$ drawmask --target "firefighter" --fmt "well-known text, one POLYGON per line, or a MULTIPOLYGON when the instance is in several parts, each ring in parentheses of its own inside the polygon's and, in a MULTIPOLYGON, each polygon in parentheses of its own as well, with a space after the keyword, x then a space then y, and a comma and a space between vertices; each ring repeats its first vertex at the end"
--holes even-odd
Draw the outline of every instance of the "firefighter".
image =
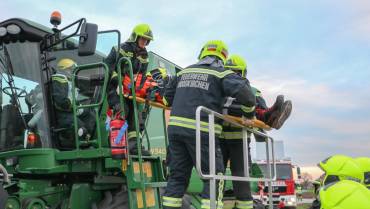
POLYGON ((364 177, 361 167, 351 158, 347 156, 341 155, 334 155, 320 162, 318 166, 325 172, 325 176, 322 183, 324 186, 330 183, 346 179, 355 181, 361 183, 363 183, 364 177))
MULTIPOLYGON (((342 181, 353 181, 360 185, 364 187, 361 183, 363 183, 364 177, 362 170, 356 162, 351 158, 347 156, 341 155, 334 155, 320 162, 318 165, 324 172, 324 177, 321 183, 321 187, 322 186, 319 190, 319 199, 314 200, 313 205, 312 203, 311 209, 318 209, 324 205, 329 205, 333 203, 334 204, 335 198, 338 198, 333 196, 333 200, 326 198, 325 199, 326 202, 322 199, 323 193, 326 193, 327 188, 342 181)), ((332 187, 335 188, 337 187, 332 187)), ((328 197, 330 196, 325 196, 328 197)))
POLYGON ((366 157, 359 157, 354 159, 361 168, 363 170, 364 178, 364 184, 369 190, 370 188, 370 158, 366 157))
MULTIPOLYGON (((177 74, 177 79, 172 81, 166 89, 164 96, 164 103, 172 107, 168 129, 169 143, 167 160, 169 164, 170 172, 166 190, 163 197, 163 204, 164 208, 180 208, 182 204, 182 198, 188 186, 193 167, 196 163, 195 144, 195 111, 198 106, 203 106, 218 112, 222 112, 222 98, 229 96, 235 97, 240 101, 244 116, 248 118, 254 116, 255 102, 255 98, 251 90, 248 80, 243 79, 232 71, 224 69, 224 64, 227 58, 228 54, 227 46, 220 40, 213 40, 207 42, 203 47, 198 58, 198 63, 190 66, 181 71, 177 74)), ((209 173, 208 138, 208 118, 205 114, 201 116, 201 137, 202 169, 204 173, 209 173)), ((223 163, 222 156, 218 140, 217 140, 222 128, 218 120, 216 119, 215 127, 216 137, 216 173, 223 173, 223 163)), ((204 186, 201 195, 201 204, 203 209, 210 208, 209 181, 204 180, 204 186)), ((222 200, 217 201, 217 208, 222 208, 222 200)))
POLYGON ((297 200, 298 201, 302 201, 302 196, 303 192, 302 194, 302 188, 301 184, 297 184, 296 188, 297 200))
POLYGON ((333 183, 329 184, 323 187, 320 191, 321 209, 370 209, 370 191, 363 185, 357 182, 350 180, 343 180, 333 183))
MULTIPOLYGON (((113 109, 114 114, 125 110, 128 122, 128 136, 130 152, 131 154, 135 155, 138 153, 135 126, 133 100, 125 99, 124 103, 127 104, 127 108, 121 109, 119 101, 119 97, 117 93, 118 82, 117 69, 117 61, 122 57, 126 57, 130 59, 132 64, 133 71, 134 77, 138 78, 142 78, 141 81, 145 81, 144 77, 146 73, 148 65, 148 53, 146 48, 153 39, 153 35, 149 25, 147 24, 139 24, 134 27, 131 35, 127 41, 120 45, 119 49, 114 46, 105 61, 109 67, 111 72, 111 80, 108 89, 108 102, 111 109, 113 109), (117 58, 117 49, 119 54, 117 58)), ((142 112, 138 111, 138 117, 140 125, 140 132, 143 132, 143 127, 144 119, 142 116, 142 112)), ((142 155, 149 155, 149 151, 143 150, 142 155)), ((128 74, 123 74, 126 80, 130 78, 128 74)), ((125 68, 122 66, 122 70, 125 68)), ((127 85, 126 88, 130 88, 127 85)))
MULTIPOLYGON (((282 95, 277 96, 275 103, 270 107, 268 108, 260 90, 256 88, 252 87, 252 89, 256 96, 256 100, 257 104, 256 109, 256 118, 264 122, 271 127, 276 129, 280 129, 286 120, 290 115, 292 108, 292 102, 289 100, 284 102, 284 96, 282 95)), ((237 73, 242 77, 246 77, 247 71, 247 64, 245 60, 241 56, 237 55, 231 55, 228 59, 226 63, 225 68, 232 70, 237 73)), ((231 107, 226 106, 232 113, 232 105, 238 105, 234 98, 229 98, 233 101, 228 102, 231 103, 231 107)))
MULTIPOLYGON (((56 73, 52 75, 52 93, 53 105, 56 111, 56 122, 57 128, 62 130, 60 134, 59 133, 60 145, 63 147, 69 147, 74 146, 74 137, 74 131, 72 127, 73 122, 72 91, 72 85, 71 78, 72 70, 78 65, 71 59, 65 58, 58 61, 56 73)), ((84 135, 88 137, 92 134, 95 124, 95 118, 91 112, 87 109, 80 109, 78 112, 78 125, 79 129, 85 131, 84 135)), ((79 92, 79 88, 76 88, 75 91, 76 99, 79 92)))
MULTIPOLYGON (((225 169, 230 160, 230 168, 233 176, 247 176, 244 173, 244 169, 243 154, 242 128, 236 127, 229 123, 225 122, 223 124, 223 131, 221 137, 221 147, 224 163, 225 169)), ((265 101, 262 96, 261 92, 257 89, 252 87, 252 90, 256 98, 256 112, 257 118, 265 122, 269 125, 277 129, 279 129, 290 114, 291 108, 291 101, 284 101, 283 96, 278 96, 275 103, 272 107, 268 108, 265 101)), ((237 200, 236 203, 236 208, 246 209, 253 208, 253 199, 250 188, 250 183, 243 181, 232 181, 234 194, 237 200)), ((231 55, 226 62, 225 68, 236 72, 242 79, 246 79, 246 75, 247 65, 245 61, 241 56, 235 55, 231 55)), ((223 112, 225 114, 241 117, 242 113, 239 107, 241 102, 232 97, 228 97, 225 102, 223 112)), ((251 160, 250 151, 248 151, 249 156, 249 160, 251 160)), ((250 149, 249 145, 250 141, 248 139, 248 149, 250 149)), ((247 162, 251 165, 251 161, 247 162)))

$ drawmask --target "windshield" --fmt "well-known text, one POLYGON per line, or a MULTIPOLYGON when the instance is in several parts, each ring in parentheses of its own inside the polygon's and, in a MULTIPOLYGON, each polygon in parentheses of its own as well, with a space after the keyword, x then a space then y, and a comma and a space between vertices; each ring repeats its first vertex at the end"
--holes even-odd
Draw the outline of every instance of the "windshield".
POLYGON ((42 91, 40 87, 41 77, 39 43, 27 42, 23 42, 11 43, 3 45, 0 49, 1 94, 0 100, 1 104, 0 123, 0 151, 24 148, 24 142, 30 133, 38 134, 40 146, 47 147, 51 146, 47 137, 47 128, 45 115, 42 114, 44 107, 44 99, 42 91))
MULTIPOLYGON (((278 164, 276 165, 277 175, 277 179, 282 180, 288 180, 292 179, 292 169, 290 164, 278 164)), ((258 164, 259 167, 263 173, 264 176, 267 177, 268 171, 267 164, 258 164)))

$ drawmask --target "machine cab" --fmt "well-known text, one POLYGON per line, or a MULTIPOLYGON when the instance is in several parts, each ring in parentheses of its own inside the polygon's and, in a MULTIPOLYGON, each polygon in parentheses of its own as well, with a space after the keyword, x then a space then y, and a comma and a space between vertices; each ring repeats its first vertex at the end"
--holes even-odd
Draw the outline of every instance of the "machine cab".
MULTIPOLYGON (((93 66, 87 71, 82 71, 77 75, 73 75, 73 68, 66 70, 64 75, 56 76, 59 72, 58 63, 65 59, 74 62, 76 66, 102 62, 109 53, 111 48, 119 44, 119 34, 112 32, 97 33, 97 25, 86 23, 86 19, 81 19, 60 30, 56 28, 51 29, 28 20, 22 19, 10 19, 0 23, 0 86, 1 90, 0 99, 1 106, 0 111, 0 152, 29 148, 44 148, 73 149, 75 145, 74 140, 74 131, 73 100, 71 92, 75 91, 76 104, 93 104, 102 98, 104 74, 104 66, 93 66), (59 108, 58 100, 69 103, 69 108, 59 108), (63 93, 66 98, 61 97, 58 91, 63 93), (75 78, 73 83, 71 77, 75 78)), ((89 138, 96 134, 95 111, 87 108, 79 112, 90 111, 92 118, 89 138)))

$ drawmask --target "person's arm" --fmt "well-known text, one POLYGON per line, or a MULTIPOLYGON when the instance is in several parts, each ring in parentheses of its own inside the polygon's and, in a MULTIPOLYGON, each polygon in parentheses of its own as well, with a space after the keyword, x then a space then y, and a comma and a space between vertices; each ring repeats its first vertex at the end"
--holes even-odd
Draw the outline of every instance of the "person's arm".
POLYGON ((268 109, 267 104, 266 106, 266 102, 262 95, 261 91, 257 89, 254 90, 256 90, 255 94, 256 98, 256 104, 257 108, 264 109, 264 110, 268 109))
MULTIPOLYGON (((117 66, 119 59, 117 61, 117 48, 113 47, 110 53, 106 59, 105 58, 105 62, 108 66, 110 71, 110 81, 108 85, 107 95, 109 107, 111 108, 116 112, 120 111, 121 109, 119 102, 120 102, 119 97, 117 93, 118 81, 117 66)), ((133 56, 133 52, 129 50, 131 49, 126 44, 122 44, 118 52, 119 53, 118 57, 120 58, 123 57, 127 57, 131 59, 133 56)), ((123 70, 123 68, 120 69, 123 70)))
POLYGON ((250 118, 254 116, 255 112, 256 98, 252 91, 248 80, 243 78, 242 78, 236 74, 232 73, 225 76, 222 81, 223 89, 225 96, 230 96, 236 98, 237 102, 241 104, 240 108, 243 116, 250 118))
POLYGON ((56 108, 56 109, 66 111, 72 110, 72 102, 68 96, 69 87, 68 86, 68 81, 62 78, 53 77, 52 82, 52 93, 53 103, 56 108))
POLYGON ((174 77, 167 77, 168 80, 169 78, 167 85, 166 84, 165 89, 163 97, 163 103, 167 106, 171 107, 175 96, 177 84, 177 78, 176 76, 174 77))

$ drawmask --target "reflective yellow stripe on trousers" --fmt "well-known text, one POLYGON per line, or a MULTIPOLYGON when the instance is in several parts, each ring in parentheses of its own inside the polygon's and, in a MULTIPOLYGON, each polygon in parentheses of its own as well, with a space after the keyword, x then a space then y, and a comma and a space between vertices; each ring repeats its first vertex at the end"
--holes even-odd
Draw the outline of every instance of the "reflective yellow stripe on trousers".
POLYGON ((236 204, 236 208, 243 209, 253 209, 253 201, 243 201, 237 200, 236 204))
MULTIPOLYGON (((210 200, 208 199, 202 199, 201 202, 201 209, 210 209, 210 200)), ((223 202, 220 202, 220 201, 216 203, 217 205, 216 209, 217 208, 218 209, 222 209, 223 207, 223 202)))
POLYGON ((136 132, 137 131, 132 131, 128 132, 128 136, 127 134, 128 139, 135 138, 137 137, 136 132))
MULTIPOLYGON (((185 118, 183 117, 171 116, 169 121, 169 125, 178 126, 187 128, 192 129, 196 129, 196 121, 193 119, 185 118)), ((201 121, 201 131, 205 132, 209 132, 208 127, 209 127, 207 122, 205 122, 201 121)), ((221 134, 222 128, 222 126, 218 124, 215 124, 215 133, 217 134, 221 134)))
POLYGON ((177 208, 182 206, 182 198, 178 198, 170 197, 163 196, 163 206, 171 207, 175 207, 177 208))

